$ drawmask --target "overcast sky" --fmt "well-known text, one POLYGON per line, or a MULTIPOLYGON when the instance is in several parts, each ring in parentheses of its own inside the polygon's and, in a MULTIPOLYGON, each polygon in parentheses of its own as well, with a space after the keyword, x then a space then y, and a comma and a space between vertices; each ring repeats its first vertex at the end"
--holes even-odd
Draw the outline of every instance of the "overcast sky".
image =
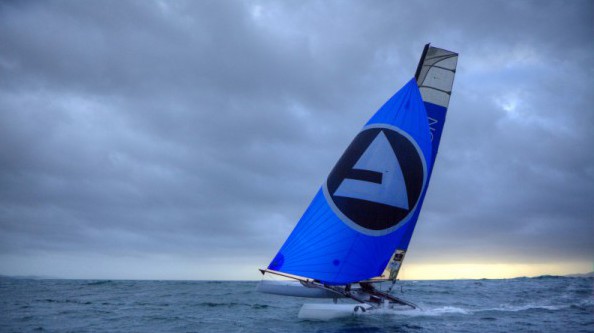
POLYGON ((594 108, 594 2, 578 1, 18 1, 0 3, 0 274, 91 278, 258 279, 257 267, 267 267, 341 154, 370 116, 413 75, 425 42, 460 53, 453 95, 433 176, 404 269, 450 264, 539 267, 538 274, 593 270, 594 252, 594 108))

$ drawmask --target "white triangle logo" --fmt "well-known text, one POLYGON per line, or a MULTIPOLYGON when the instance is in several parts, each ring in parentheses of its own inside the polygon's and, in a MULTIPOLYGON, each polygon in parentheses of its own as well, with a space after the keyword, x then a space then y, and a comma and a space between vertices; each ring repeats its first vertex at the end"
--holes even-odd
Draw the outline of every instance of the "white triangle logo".
POLYGON ((383 131, 380 131, 376 137, 359 159, 352 169, 373 171, 382 174, 381 183, 377 183, 354 179, 345 178, 334 193, 334 196, 338 196, 364 200, 383 204, 409 210, 407 190, 401 167, 391 145, 383 131))

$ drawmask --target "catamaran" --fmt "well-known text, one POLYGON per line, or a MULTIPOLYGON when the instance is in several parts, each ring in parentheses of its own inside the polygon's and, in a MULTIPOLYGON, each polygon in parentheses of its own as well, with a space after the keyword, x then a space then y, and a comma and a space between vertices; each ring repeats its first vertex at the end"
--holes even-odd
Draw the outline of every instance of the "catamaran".
POLYGON ((416 225, 435 161, 450 99, 459 54, 426 44, 414 77, 389 99, 371 118, 353 140, 334 167, 288 238, 266 269, 260 269, 262 273, 288 278, 288 280, 262 280, 256 289, 260 292, 288 296, 335 299, 333 303, 315 304, 304 304, 299 313, 300 318, 326 320, 384 308, 418 308, 414 304, 391 294, 416 225), (339 298, 349 299, 355 302, 336 304, 339 298), (383 282, 390 286, 384 291, 376 285, 383 282))

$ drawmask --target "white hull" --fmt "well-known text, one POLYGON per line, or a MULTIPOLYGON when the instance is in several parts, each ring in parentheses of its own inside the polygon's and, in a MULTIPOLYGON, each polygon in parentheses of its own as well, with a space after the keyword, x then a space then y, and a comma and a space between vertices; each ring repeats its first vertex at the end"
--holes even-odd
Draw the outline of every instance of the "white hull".
POLYGON ((313 298, 342 298, 343 296, 324 289, 317 288, 313 287, 309 288, 304 286, 298 281, 288 280, 290 281, 282 280, 263 280, 257 285, 256 290, 263 293, 273 294, 287 296, 291 296, 313 298))
POLYGON ((364 313, 372 307, 366 304, 333 304, 323 303, 321 304, 304 304, 299 312, 298 316, 300 319, 313 320, 328 320, 351 317, 358 313, 364 313))

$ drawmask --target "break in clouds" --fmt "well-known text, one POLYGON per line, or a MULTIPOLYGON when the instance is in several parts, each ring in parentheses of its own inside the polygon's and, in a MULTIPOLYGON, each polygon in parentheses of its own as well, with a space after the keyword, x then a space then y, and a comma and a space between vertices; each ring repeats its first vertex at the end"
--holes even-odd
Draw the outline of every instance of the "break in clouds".
MULTIPOLYGON (((0 274, 57 274, 52 258, 69 258, 73 263, 60 268, 74 276, 100 275, 129 276, 119 269, 125 262, 170 262, 170 278, 187 275, 183 272, 218 261, 251 268, 239 278, 256 278, 251 270, 268 264, 345 148, 368 118, 411 77, 425 42, 460 53, 457 76, 436 167, 410 251, 417 263, 527 263, 592 262, 594 250, 594 154, 590 145, 594 142, 594 94, 591 78, 594 68, 594 12, 591 1, 522 1, 316 2, 282 3, 262 1, 220 2, 103 1, 99 2, 31 1, 0 4, 0 274), (75 264, 99 256, 118 263, 81 271, 75 264)), ((205 276, 218 278, 216 269, 205 276)))

